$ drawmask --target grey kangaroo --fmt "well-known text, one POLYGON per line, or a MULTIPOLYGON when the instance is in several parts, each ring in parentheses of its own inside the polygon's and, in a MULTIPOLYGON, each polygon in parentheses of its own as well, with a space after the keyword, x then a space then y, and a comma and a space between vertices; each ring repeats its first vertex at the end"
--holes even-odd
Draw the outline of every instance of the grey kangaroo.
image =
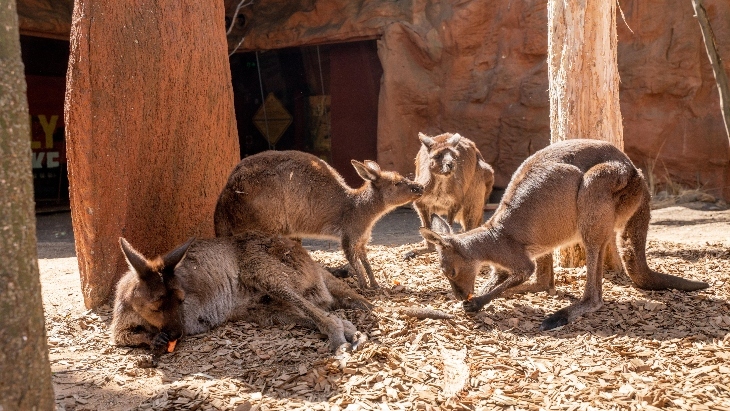
POLYGON ((215 232, 217 236, 226 236, 252 229, 293 237, 316 238, 331 238, 339 240, 348 262, 357 275, 359 286, 364 289, 367 285, 365 278, 366 273, 373 288, 378 287, 366 254, 366 246, 370 240, 372 227, 384 214, 398 206, 411 202, 423 193, 423 186, 394 172, 384 171, 373 161, 360 162, 352 160, 353 166, 365 182, 359 189, 350 188, 336 171, 324 161, 313 155, 297 151, 267 151, 243 159, 233 170, 219 198, 214 215, 215 232))
POLYGON ((265 325, 296 323, 317 329, 328 336, 333 351, 347 344, 357 346, 366 337, 355 329, 353 324, 328 312, 335 308, 354 308, 371 309, 371 304, 342 281, 335 278, 312 259, 301 245, 287 238, 270 236, 264 233, 252 231, 239 236, 202 240, 190 240, 164 256, 148 259, 138 252, 124 239, 120 237, 120 244, 130 268, 117 285, 111 329, 115 344, 133 346, 148 345, 155 354, 163 352, 169 341, 175 341, 185 335, 203 333, 229 320, 243 319, 265 325))
POLYGON ((689 291, 707 288, 709 284, 653 271, 648 267, 645 252, 646 237, 650 218, 650 194, 643 176, 624 153, 609 143, 594 140, 576 139, 553 144, 529 157, 516 171, 495 214, 482 226, 462 234, 453 235, 446 221, 434 222, 433 230, 426 228, 419 229, 426 240, 436 245, 440 258, 441 268, 466 311, 477 311, 505 292, 539 291, 546 288, 547 279, 539 279, 535 284, 523 284, 535 270, 535 259, 550 253, 557 247, 571 243, 582 242, 586 250, 587 281, 583 297, 578 301, 550 315, 541 323, 540 330, 547 330, 567 324, 583 314, 598 310, 603 305, 602 290, 603 263, 608 243, 616 240, 625 271, 637 287, 649 290, 675 289, 689 291), (472 298, 476 274, 482 264, 490 264, 508 271, 509 275, 485 294, 472 298))
MULTIPOLYGON (((458 222, 464 231, 478 227, 482 223, 484 206, 492 190, 494 181, 494 170, 483 158, 474 142, 458 134, 446 133, 431 137, 419 132, 419 138, 422 144, 415 161, 416 169, 415 181, 424 186, 424 194, 413 202, 423 227, 431 227, 431 215, 436 214, 445 217, 448 223, 458 222)), ((404 258, 409 259, 421 254, 434 251, 433 245, 425 241, 425 247, 406 252, 404 258)))

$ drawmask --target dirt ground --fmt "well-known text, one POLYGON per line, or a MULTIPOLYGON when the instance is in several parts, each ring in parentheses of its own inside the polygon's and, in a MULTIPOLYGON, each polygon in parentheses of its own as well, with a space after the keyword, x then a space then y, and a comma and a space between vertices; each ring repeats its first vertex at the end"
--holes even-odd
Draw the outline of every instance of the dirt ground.
MULTIPOLYGON (((138 368, 137 361, 145 351, 109 345, 110 308, 91 311, 83 307, 69 213, 38 215, 38 251, 57 410, 92 410, 165 409, 198 410, 227 409, 239 411, 293 409, 340 410, 521 409, 634 409, 730 410, 730 212, 724 204, 690 203, 654 210, 648 245, 649 265, 656 270, 710 282, 710 289, 691 293, 673 291, 649 292, 634 289, 624 274, 607 273, 604 283, 604 308, 550 333, 537 331, 542 318, 582 295, 586 269, 556 269, 557 294, 538 293, 497 300, 475 315, 466 315, 452 296, 449 285, 437 270, 436 256, 426 255, 404 263, 400 256, 420 241, 417 216, 410 209, 398 209, 377 224, 369 257, 383 289, 364 293, 376 306, 373 312, 339 311, 371 338, 360 350, 342 358, 332 358, 323 335, 301 327, 265 328, 244 322, 229 323, 207 334, 183 338, 173 353, 162 356, 158 368, 138 368), (402 315, 400 308, 417 306, 434 308, 453 315, 450 320, 419 320, 402 315)), ((331 266, 345 262, 335 243, 307 242, 316 260, 331 266)))

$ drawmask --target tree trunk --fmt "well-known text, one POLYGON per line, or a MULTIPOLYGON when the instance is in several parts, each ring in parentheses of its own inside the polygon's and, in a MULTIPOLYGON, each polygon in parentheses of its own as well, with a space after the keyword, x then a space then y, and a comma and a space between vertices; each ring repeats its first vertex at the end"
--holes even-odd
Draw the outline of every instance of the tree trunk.
POLYGON ((11 0, 8 4, 0 7, 0 27, 4 28, 0 38, 0 194, 0 227, 3 227, 0 244, 0 410, 53 410, 54 404, 50 368, 48 356, 36 246, 30 140, 29 117, 23 66, 21 60, 19 34, 15 0, 11 0))
POLYGON ((224 24, 223 1, 205 2, 190 0, 138 0, 127 2, 77 0, 74 7, 65 111, 72 216, 85 305, 91 309, 109 300, 118 279, 127 268, 118 244, 119 237, 123 236, 146 254, 161 254, 191 236, 213 236, 212 217, 215 203, 231 169, 240 160, 224 24))
POLYGON ((720 104, 727 136, 730 142, 730 88, 728 84, 728 77, 723 66, 722 60, 717 50, 714 33, 711 26, 702 0, 692 0, 693 7, 700 26, 707 54, 711 64, 718 88, 720 99, 720 104))
MULTIPOLYGON (((623 150, 623 129, 619 101, 619 81, 617 59, 616 1, 548 0, 548 64, 550 107, 551 143, 576 138, 587 138, 608 141, 623 150)), ((567 247, 560 251, 559 264, 564 267, 574 267, 585 263, 585 254, 583 250, 576 251, 575 247, 567 247)), ((610 251, 608 255, 615 255, 615 243, 610 251)))

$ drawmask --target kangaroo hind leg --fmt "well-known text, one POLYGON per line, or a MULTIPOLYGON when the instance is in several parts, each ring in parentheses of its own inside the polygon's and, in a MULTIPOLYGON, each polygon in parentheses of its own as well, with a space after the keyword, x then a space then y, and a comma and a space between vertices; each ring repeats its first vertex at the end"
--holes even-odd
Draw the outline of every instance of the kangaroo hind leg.
POLYGON ((540 326, 540 330, 547 330, 565 325, 584 314, 596 311, 603 305, 602 292, 603 264, 608 243, 615 238, 616 207, 614 201, 614 193, 624 187, 628 179, 626 165, 622 163, 611 162, 598 164, 586 172, 580 185, 577 197, 577 217, 578 227, 586 252, 586 267, 587 275, 585 291, 581 299, 547 317, 540 326))
POLYGON ((265 274, 256 279, 256 286, 279 303, 283 305, 282 309, 291 314, 291 321, 299 323, 305 323, 310 320, 319 331, 328 336, 330 343, 330 348, 333 352, 342 345, 348 343, 345 333, 345 328, 342 320, 333 313, 326 311, 304 297, 300 290, 295 289, 289 279, 307 274, 301 273, 286 265, 276 261, 275 270, 282 274, 276 275, 266 274, 272 272, 270 264, 265 267, 269 270, 258 269, 258 271, 265 274))

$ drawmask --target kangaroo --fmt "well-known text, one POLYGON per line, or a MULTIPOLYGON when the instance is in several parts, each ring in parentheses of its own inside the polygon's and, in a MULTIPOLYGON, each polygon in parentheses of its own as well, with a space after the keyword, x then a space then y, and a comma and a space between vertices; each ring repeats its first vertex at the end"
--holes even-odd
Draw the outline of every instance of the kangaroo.
POLYGON ((583 314, 598 310, 603 305, 602 290, 603 263, 608 243, 616 240, 625 272, 638 288, 650 290, 675 289, 689 291, 707 288, 709 284, 653 271, 648 266, 645 253, 646 238, 650 219, 650 194, 644 177, 625 154, 611 144, 595 140, 576 139, 555 143, 533 154, 515 172, 495 213, 484 225, 465 233, 454 235, 446 221, 437 217, 433 229, 421 228, 420 232, 426 240, 435 245, 440 255, 441 270, 447 278, 457 298, 464 300, 463 306, 466 311, 477 311, 504 292, 541 291, 552 279, 542 279, 534 284, 523 284, 535 269, 535 259, 548 254, 560 246, 581 241, 586 251, 587 284, 580 300, 548 316, 541 324, 540 330, 547 330, 567 324, 583 314), (509 275, 485 294, 472 298, 476 274, 481 264, 490 264, 508 271, 509 275))
POLYGON ((365 183, 358 189, 350 188, 336 171, 324 161, 313 155, 297 151, 267 151, 243 159, 233 170, 219 198, 215 209, 214 220, 216 236, 226 236, 252 229, 293 237, 318 238, 331 238, 340 240, 346 258, 357 275, 360 288, 366 289, 365 272, 372 288, 378 287, 366 254, 366 245, 370 240, 372 228, 379 218, 396 207, 413 201, 423 193, 423 186, 394 172, 382 171, 376 162, 367 160, 363 163, 353 160, 352 164, 365 183))
POLYGON ((331 349, 356 347, 367 338, 351 323, 328 312, 335 308, 351 308, 372 309, 371 304, 342 281, 336 278, 314 261, 300 244, 288 238, 270 236, 264 233, 252 231, 238 236, 201 240, 191 239, 164 256, 148 259, 133 248, 124 238, 120 238, 120 245, 130 268, 117 285, 111 329, 114 344, 130 346, 149 346, 154 354, 162 353, 169 342, 175 341, 183 336, 203 333, 229 320, 246 320, 265 325, 296 323, 317 329, 328 336, 331 349))
MULTIPOLYGON (((494 180, 494 172, 491 166, 485 162, 474 142, 458 134, 446 133, 433 137, 418 133, 422 145, 415 159, 416 171, 415 181, 424 186, 424 194, 413 202, 423 227, 431 227, 431 214, 445 216, 448 223, 458 222, 464 231, 473 229, 482 224, 484 205, 492 191, 494 180)), ((426 241, 424 247, 407 252, 403 257, 407 260, 427 252, 434 252, 434 246, 426 241)))

